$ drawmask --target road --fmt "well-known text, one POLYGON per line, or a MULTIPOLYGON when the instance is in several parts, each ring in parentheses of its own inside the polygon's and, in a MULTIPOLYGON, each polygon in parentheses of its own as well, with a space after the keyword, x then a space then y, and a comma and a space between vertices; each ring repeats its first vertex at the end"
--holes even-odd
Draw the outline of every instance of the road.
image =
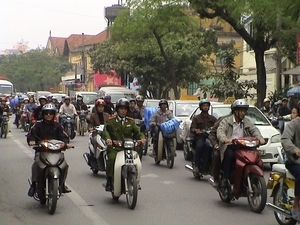
MULTIPOLYGON (((76 148, 66 151, 65 156, 70 167, 67 180, 67 184, 72 192, 63 196, 59 199, 55 215, 48 215, 46 208, 26 195, 29 187, 27 180, 30 176, 33 156, 33 150, 27 146, 24 132, 12 126, 12 130, 7 139, 0 139, 0 180, 1 184, 0 195, 0 224, 27 225, 41 224, 46 225, 61 224, 84 225, 119 225, 129 224, 133 225, 148 224, 180 225, 185 224, 218 225, 230 225, 234 224, 251 225, 255 224, 264 225, 272 225, 277 224, 272 211, 266 208, 261 214, 251 212, 245 197, 228 204, 221 202, 217 192, 211 187, 206 178, 197 181, 191 173, 184 169, 186 162, 181 151, 177 151, 174 168, 168 169, 165 161, 158 166, 154 164, 154 160, 148 156, 143 157, 143 168, 141 184, 142 189, 139 193, 136 209, 132 210, 127 208, 126 199, 123 194, 117 202, 112 200, 110 193, 106 192, 102 186, 105 179, 105 173, 94 175, 84 161, 82 154, 87 151, 87 134, 83 137, 77 136, 71 142, 76 148)), ((267 179, 271 168, 266 165, 265 178, 267 179)), ((273 200, 268 197, 268 201, 273 200)))

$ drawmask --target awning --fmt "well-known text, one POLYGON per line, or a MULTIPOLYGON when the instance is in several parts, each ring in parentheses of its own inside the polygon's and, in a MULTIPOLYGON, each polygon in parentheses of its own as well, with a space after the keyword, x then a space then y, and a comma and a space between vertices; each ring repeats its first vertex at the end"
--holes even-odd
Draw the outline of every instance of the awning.
MULTIPOLYGON (((61 84, 66 85, 70 85, 75 84, 75 71, 70 71, 66 73, 65 76, 61 77, 61 82, 62 80, 61 84)), ((78 78, 80 78, 80 74, 78 75, 77 73, 77 80, 81 80, 78 78)))
POLYGON ((300 65, 292 69, 286 71, 281 74, 288 75, 300 75, 300 65))

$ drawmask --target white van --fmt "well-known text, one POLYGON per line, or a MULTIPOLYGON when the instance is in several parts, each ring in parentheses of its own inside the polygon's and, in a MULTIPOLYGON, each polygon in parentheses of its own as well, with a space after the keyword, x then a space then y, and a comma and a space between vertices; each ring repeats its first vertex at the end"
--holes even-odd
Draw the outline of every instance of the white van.
POLYGON ((127 98, 128 100, 132 98, 135 98, 137 92, 133 90, 124 87, 118 86, 103 86, 105 87, 101 87, 98 92, 100 98, 104 97, 108 95, 111 96, 111 102, 115 104, 118 99, 123 98, 127 98))
POLYGON ((80 91, 76 91, 74 92, 70 92, 71 97, 73 97, 77 98, 77 94, 78 96, 79 94, 83 96, 83 101, 88 107, 89 112, 90 114, 94 106, 95 102, 96 99, 99 98, 98 94, 96 92, 80 91))

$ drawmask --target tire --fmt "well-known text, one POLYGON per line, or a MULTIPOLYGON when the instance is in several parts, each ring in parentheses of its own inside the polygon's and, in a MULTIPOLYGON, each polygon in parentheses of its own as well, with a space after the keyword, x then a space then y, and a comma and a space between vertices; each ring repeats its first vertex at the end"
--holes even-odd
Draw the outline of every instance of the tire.
POLYGON ((141 145, 137 146, 137 149, 136 149, 138 153, 140 160, 142 160, 143 154, 143 145, 141 145))
POLYGON ((8 124, 4 124, 3 127, 1 134, 2 134, 2 137, 6 139, 7 138, 8 130, 8 124))
POLYGON ((48 213, 53 215, 56 209, 58 197, 58 186, 59 180, 56 178, 48 178, 48 189, 49 193, 48 197, 47 202, 48 213))
POLYGON ((188 144, 190 143, 184 142, 183 143, 183 151, 184 159, 187 161, 191 161, 192 159, 192 152, 190 151, 189 150, 188 144))
POLYGON ((113 195, 115 194, 111 193, 113 200, 118 201, 119 199, 119 197, 113 195))
MULTIPOLYGON (((277 206, 286 210, 290 210, 287 208, 283 208, 283 206, 291 206, 288 202, 288 193, 287 195, 288 188, 284 183, 283 185, 283 189, 281 192, 279 185, 274 191, 273 204, 277 206)), ((294 225, 298 222, 296 220, 290 217, 286 217, 285 215, 275 212, 274 213, 275 217, 279 225, 294 225)))
POLYGON ((130 209, 134 209, 136 205, 137 201, 138 191, 138 186, 137 181, 136 174, 132 173, 128 173, 127 181, 128 193, 127 191, 126 196, 127 204, 130 209))
POLYGON ((30 128, 30 125, 27 123, 26 122, 25 128, 25 132, 29 132, 30 128))
POLYGON ((97 174, 98 172, 98 170, 97 169, 93 169, 92 167, 91 171, 92 169, 93 174, 97 174))
POLYGON ((145 135, 146 141, 146 143, 143 148, 143 154, 144 156, 147 155, 148 146, 149 142, 148 144, 149 137, 148 136, 148 131, 145 135))
POLYGON ((167 146, 167 153, 168 155, 167 160, 167 164, 168 168, 172 169, 174 165, 174 153, 175 153, 173 144, 173 140, 171 139, 172 140, 168 140, 167 144, 166 148, 167 146))
POLYGON ((80 130, 80 135, 83 136, 84 136, 84 124, 85 126, 84 121, 81 121, 79 126, 80 130))
POLYGON ((253 195, 252 197, 249 193, 248 196, 248 202, 250 207, 253 212, 259 213, 263 211, 265 207, 267 199, 267 189, 265 180, 263 176, 260 176, 256 174, 250 174, 250 180, 252 185, 253 195))
POLYGON ((156 156, 155 158, 154 161, 155 159, 155 164, 158 165, 159 165, 161 161, 156 159, 158 158, 156 156))
MULTIPOLYGON (((226 188, 222 183, 220 186, 219 191, 218 189, 219 195, 222 201, 227 203, 231 202, 232 198, 231 196, 232 190, 231 185, 228 183, 226 186, 226 188)), ((221 180, 224 178, 221 176, 220 180, 221 180)))

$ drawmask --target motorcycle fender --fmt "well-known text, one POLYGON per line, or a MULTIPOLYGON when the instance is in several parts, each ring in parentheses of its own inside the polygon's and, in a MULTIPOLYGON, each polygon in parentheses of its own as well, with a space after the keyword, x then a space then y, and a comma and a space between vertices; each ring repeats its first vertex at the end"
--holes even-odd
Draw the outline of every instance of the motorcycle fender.
POLYGON ((136 174, 137 172, 136 167, 134 166, 123 166, 122 169, 122 176, 125 178, 127 178, 128 171, 129 172, 136 174))
POLYGON ((114 166, 114 182, 113 186, 114 192, 114 196, 118 197, 122 194, 121 191, 122 178, 121 174, 122 172, 122 168, 125 163, 125 158, 124 151, 122 150, 117 153, 114 166))
POLYGON ((55 178, 59 179, 60 177, 60 169, 57 167, 48 167, 45 172, 45 177, 50 176, 54 178, 55 178))
POLYGON ((262 169, 257 165, 246 165, 244 169, 244 177, 246 177, 251 173, 252 173, 262 176, 264 175, 262 169))

